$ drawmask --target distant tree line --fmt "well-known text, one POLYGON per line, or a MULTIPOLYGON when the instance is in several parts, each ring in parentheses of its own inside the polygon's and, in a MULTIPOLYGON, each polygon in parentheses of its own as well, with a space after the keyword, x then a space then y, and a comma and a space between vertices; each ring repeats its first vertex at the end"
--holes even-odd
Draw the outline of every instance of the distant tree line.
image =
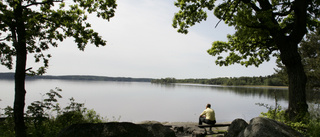
POLYGON ((164 84, 171 83, 188 83, 201 84, 220 85, 230 85, 236 86, 241 85, 239 86, 248 85, 255 85, 274 86, 286 86, 277 75, 273 74, 275 75, 262 76, 256 77, 224 77, 220 78, 204 79, 191 79, 193 78, 187 79, 182 79, 168 78, 154 79, 150 82, 155 83, 160 83, 164 84))
MULTIPOLYGON (((26 79, 28 80, 45 79, 51 79, 68 80, 78 80, 95 81, 115 81, 132 82, 149 82, 153 79, 149 78, 140 78, 122 77, 114 77, 98 76, 80 75, 68 75, 60 76, 42 75, 37 75, 33 76, 27 76, 26 79)), ((0 73, 0 79, 9 80, 14 80, 14 73, 0 73)))
MULTIPOLYGON (((252 77, 226 77, 207 79, 196 79, 192 78, 188 79, 178 79, 170 77, 166 78, 157 79, 145 78, 140 78, 120 77, 116 77, 94 76, 85 76, 77 75, 55 76, 46 75, 38 76, 28 76, 25 78, 29 80, 44 79, 50 79, 71 80, 76 80, 97 81, 112 81, 133 82, 144 82, 159 83, 163 84, 174 83, 189 83, 200 84, 221 85, 227 85, 231 86, 231 85, 235 86, 252 85, 276 86, 287 86, 286 82, 277 74, 273 74, 273 75, 266 76, 252 77)), ((14 73, 0 73, 0 79, 11 80, 15 79, 14 78, 14 73)))

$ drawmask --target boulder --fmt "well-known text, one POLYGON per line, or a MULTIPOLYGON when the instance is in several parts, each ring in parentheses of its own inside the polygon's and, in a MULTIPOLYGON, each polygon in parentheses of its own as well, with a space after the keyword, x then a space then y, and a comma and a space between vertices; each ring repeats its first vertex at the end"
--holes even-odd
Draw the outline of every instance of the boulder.
POLYGON ((228 130, 228 132, 226 136, 231 137, 303 137, 303 135, 290 127, 280 122, 271 119, 260 117, 255 117, 257 118, 253 118, 247 126, 244 125, 247 125, 242 122, 245 122, 241 120, 233 121, 228 130), (242 129, 240 132, 238 130, 242 129))
POLYGON ((241 119, 236 119, 234 120, 233 120, 231 124, 228 128, 228 135, 227 133, 226 137, 234 137, 238 136, 240 132, 244 130, 248 125, 248 124, 245 120, 241 119))
POLYGON ((155 137, 176 137, 175 132, 168 127, 163 126, 165 125, 159 124, 141 124, 140 126, 144 127, 145 128, 155 137))
POLYGON ((70 126, 63 130, 59 133, 58 137, 128 137, 168 137, 175 137, 175 136, 174 132, 167 127, 164 126, 160 124, 149 124, 151 125, 145 124, 140 125, 136 124, 127 122, 110 122, 108 123, 91 123, 75 124, 70 126))
POLYGON ((173 126, 172 129, 175 133, 176 136, 179 137, 183 137, 192 136, 190 135, 196 134, 198 133, 195 128, 196 127, 181 126, 173 126))
POLYGON ((150 136, 151 134, 147 129, 135 124, 131 123, 124 122, 122 123, 115 122, 112 122, 108 123, 90 123, 76 124, 72 125, 65 129, 60 132, 58 136, 61 137, 111 137, 131 136, 135 137, 146 136, 150 136))

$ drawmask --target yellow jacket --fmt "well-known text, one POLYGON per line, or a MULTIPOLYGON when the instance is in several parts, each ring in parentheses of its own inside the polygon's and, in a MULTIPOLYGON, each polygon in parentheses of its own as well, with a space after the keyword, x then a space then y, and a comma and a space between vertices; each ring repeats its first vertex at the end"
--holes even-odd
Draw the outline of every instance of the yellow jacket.
POLYGON ((214 110, 210 108, 206 108, 201 114, 201 116, 205 115, 206 117, 206 119, 213 121, 215 120, 215 114, 214 110))

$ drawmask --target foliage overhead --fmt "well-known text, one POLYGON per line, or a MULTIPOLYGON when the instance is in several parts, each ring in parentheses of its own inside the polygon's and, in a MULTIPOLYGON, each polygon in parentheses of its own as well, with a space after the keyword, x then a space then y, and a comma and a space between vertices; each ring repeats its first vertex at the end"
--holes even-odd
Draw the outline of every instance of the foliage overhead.
POLYGON ((0 0, 0 60, 1 64, 11 69, 13 65, 13 57, 16 56, 16 49, 18 45, 19 36, 17 31, 20 26, 18 20, 22 20, 25 27, 27 50, 28 54, 34 54, 35 62, 43 62, 43 67, 39 68, 38 73, 43 74, 48 66, 48 59, 52 56, 49 54, 45 54, 42 52, 48 50, 50 46, 57 47, 59 42, 63 41, 68 37, 73 37, 79 49, 83 51, 88 43, 94 44, 95 46, 106 45, 106 41, 101 38, 96 31, 91 30, 91 24, 89 23, 87 14, 96 13, 97 17, 108 20, 113 17, 116 7, 116 0, 75 0, 71 1, 55 0, 0 0), (18 10, 22 10, 22 15, 16 15, 18 10))
MULTIPOLYGON (((230 26, 234 26, 236 30, 235 34, 227 36, 229 42, 219 41, 213 41, 212 48, 208 50, 208 53, 213 56, 218 56, 215 64, 222 66, 227 66, 236 63, 247 66, 252 65, 257 67, 265 61, 270 61, 270 55, 275 56, 277 50, 279 50, 275 42, 276 42, 274 37, 276 33, 280 32, 291 38, 295 38, 298 37, 296 32, 305 30, 296 29, 295 25, 298 25, 295 11, 295 7, 298 3, 297 0, 225 0, 221 1, 211 0, 177 0, 174 5, 181 9, 179 12, 175 14, 173 22, 173 27, 178 28, 178 32, 186 34, 189 28, 197 23, 206 20, 208 11, 213 11, 215 16, 230 26), (226 58, 222 53, 229 54, 226 58), (217 7, 215 2, 219 4, 217 7)), ((313 31, 320 26, 320 0, 307 0, 308 4, 306 16, 307 20, 307 31, 313 31)), ((293 41, 300 42, 300 36, 293 41)))

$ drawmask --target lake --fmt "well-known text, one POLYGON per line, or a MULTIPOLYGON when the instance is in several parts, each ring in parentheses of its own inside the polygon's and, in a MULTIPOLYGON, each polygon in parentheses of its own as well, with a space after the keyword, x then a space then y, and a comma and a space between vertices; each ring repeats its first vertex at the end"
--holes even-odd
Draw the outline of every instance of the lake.
MULTIPOLYGON (((170 84, 166 85, 143 82, 122 82, 100 81, 77 81, 55 80, 28 80, 26 83, 26 106, 34 101, 43 99, 42 95, 49 91, 58 87, 62 89, 61 95, 64 97, 58 101, 63 108, 69 102, 69 98, 74 97, 77 103, 85 103, 86 108, 93 109, 102 116, 110 120, 133 122, 137 122, 153 120, 163 122, 197 122, 200 113, 204 110, 207 103, 211 103, 213 109, 215 110, 217 122, 228 122, 237 118, 241 118, 248 121, 254 117, 259 116, 261 112, 266 112, 267 108, 256 105, 256 103, 262 103, 275 106, 275 92, 279 104, 284 107, 287 107, 287 89, 275 88, 261 88, 239 87, 231 87, 212 85, 190 84, 170 84)), ((14 93, 14 81, 0 80, 1 89, 0 98, 0 108, 4 108, 9 105, 13 107, 14 93)), ((5 112, 1 109, 0 114, 5 112)))

